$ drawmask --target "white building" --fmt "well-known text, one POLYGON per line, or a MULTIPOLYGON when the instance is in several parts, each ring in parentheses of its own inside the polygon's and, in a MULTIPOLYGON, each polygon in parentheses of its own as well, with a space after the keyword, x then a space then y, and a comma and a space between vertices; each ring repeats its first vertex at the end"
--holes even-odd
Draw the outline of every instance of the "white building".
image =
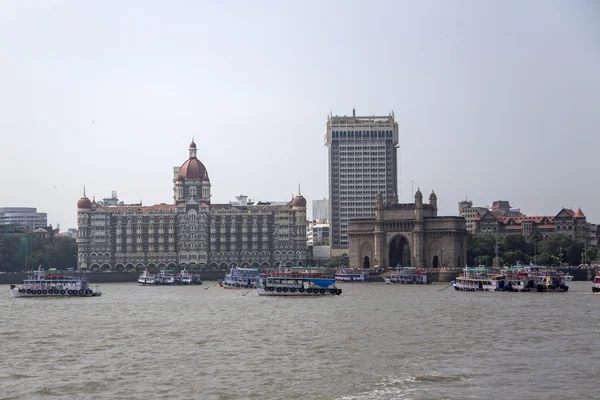
POLYGON ((385 202, 390 204, 397 191, 397 161, 398 127, 393 113, 387 116, 371 116, 357 117, 353 109, 353 116, 328 116, 324 143, 328 146, 329 182, 329 215, 331 238, 332 255, 340 255, 348 250, 348 220, 355 218, 369 218, 374 216, 375 204, 375 194, 380 191, 385 202))
POLYGON ((47 213, 38 213, 36 208, 26 207, 5 207, 0 209, 0 225, 18 225, 27 227, 29 230, 33 231, 38 228, 44 228, 48 226, 47 221, 47 213))
POLYGON ((315 221, 310 221, 308 226, 307 233, 307 246, 320 245, 329 245, 330 241, 329 234, 330 229, 328 223, 324 223, 319 220, 315 221))
POLYGON ((474 221, 476 215, 482 216, 488 211, 488 207, 481 207, 473 206, 473 202, 469 200, 466 200, 459 202, 459 215, 464 218, 465 218, 466 222, 467 231, 470 233, 474 233, 476 230, 476 225, 474 221))
POLYGON ((328 199, 324 198, 320 200, 313 200, 312 205, 312 220, 315 221, 317 220, 326 221, 329 219, 329 203, 328 199))

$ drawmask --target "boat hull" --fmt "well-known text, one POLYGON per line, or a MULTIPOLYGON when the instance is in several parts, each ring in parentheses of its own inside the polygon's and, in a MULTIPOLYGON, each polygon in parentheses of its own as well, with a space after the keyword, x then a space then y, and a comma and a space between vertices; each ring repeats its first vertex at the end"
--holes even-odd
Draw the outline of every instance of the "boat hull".
POLYGON ((420 285, 425 284, 429 284, 430 282, 406 280, 393 280, 390 278, 384 278, 385 283, 388 284, 402 284, 406 285, 415 284, 420 285))
POLYGON ((593 293, 600 293, 600 287, 598 287, 594 286, 592 289, 593 293))
POLYGON ((263 288, 257 288, 257 291, 260 296, 318 296, 333 295, 337 295, 341 294, 342 290, 340 289, 322 289, 312 290, 309 292, 306 290, 302 291, 302 292, 296 289, 293 291, 290 290, 284 291, 283 288, 278 288, 274 290, 270 290, 268 291, 263 288), (283 289, 280 291, 276 290, 278 289, 283 289))
POLYGON ((98 291, 96 292, 92 292, 88 291, 81 294, 77 290, 76 293, 64 291, 66 293, 61 293, 61 290, 57 293, 48 293, 48 291, 43 292, 38 294, 36 290, 36 293, 19 292, 19 288, 14 288, 10 290, 13 297, 98 297, 102 295, 102 293, 98 291))

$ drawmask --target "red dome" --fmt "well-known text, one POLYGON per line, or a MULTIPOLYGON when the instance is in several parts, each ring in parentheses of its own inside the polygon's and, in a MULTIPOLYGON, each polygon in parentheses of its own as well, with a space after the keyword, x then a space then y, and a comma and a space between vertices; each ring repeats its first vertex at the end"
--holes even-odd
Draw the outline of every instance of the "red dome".
POLYGON ((178 175, 176 180, 177 182, 181 182, 185 180, 184 179, 181 175, 178 175))
POLYGON ((292 207, 306 207, 307 202, 305 198, 301 195, 296 195, 298 196, 295 196, 291 203, 292 207))
POLYGON ((86 197, 85 196, 81 198, 80 198, 77 203, 77 208, 80 209, 90 209, 92 208, 92 204, 90 200, 86 197))
POLYGON ((206 175, 207 179, 208 177, 207 172, 205 166, 197 158, 193 157, 187 160, 181 167, 179 172, 180 176, 187 179, 198 180, 202 179, 206 175))
POLYGON ((189 148, 197 149, 195 148, 197 148, 195 143, 193 139, 189 146, 189 148))

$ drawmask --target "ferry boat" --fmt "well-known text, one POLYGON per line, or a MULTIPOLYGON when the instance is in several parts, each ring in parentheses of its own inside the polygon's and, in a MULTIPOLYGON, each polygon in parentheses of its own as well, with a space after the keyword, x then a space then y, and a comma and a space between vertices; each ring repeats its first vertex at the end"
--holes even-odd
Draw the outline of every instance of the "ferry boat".
POLYGON ((538 292, 549 291, 566 292, 569 288, 566 284, 565 274, 559 271, 550 269, 540 266, 531 265, 524 268, 524 272, 533 280, 533 284, 538 292))
POLYGON ((254 268, 249 268, 231 267, 229 274, 225 275, 224 279, 218 281, 220 287, 225 288, 255 288, 259 285, 260 281, 260 273, 258 269, 254 268))
POLYGON ((370 275, 369 271, 365 270, 361 270, 346 268, 340 268, 335 274, 335 280, 341 282, 370 282, 370 275))
POLYGON ((427 275, 426 271, 421 270, 417 270, 416 267, 396 267, 392 272, 389 278, 384 278, 385 284, 430 284, 427 279, 427 275))
POLYGON ((148 272, 148 270, 144 270, 142 274, 138 279, 138 284, 143 286, 148 285, 156 285, 156 277, 148 272))
POLYGON ((201 285, 202 283, 201 278, 199 274, 190 274, 184 267, 179 274, 171 270, 162 270, 156 274, 152 274, 146 269, 138 279, 138 284, 142 286, 151 285, 201 285))
POLYGON ((73 297, 96 297, 102 294, 96 285, 95 290, 91 289, 88 282, 83 276, 79 276, 72 271, 66 271, 52 270, 46 271, 40 266, 38 270, 34 271, 20 286, 10 285, 10 291, 14 297, 60 297, 64 296, 73 297))
POLYGON ((600 293, 600 271, 598 271, 595 276, 594 280, 594 284, 592 288, 593 293, 600 293))
POLYGON ((334 295, 340 295, 343 291, 335 286, 335 278, 330 275, 326 270, 320 268, 300 267, 280 267, 265 278, 257 288, 257 291, 260 296, 311 296, 334 295))
POLYGON ((453 283, 455 290, 460 291, 503 291, 508 289, 506 277, 500 273, 493 272, 484 267, 470 268, 466 267, 461 275, 457 277, 453 283))

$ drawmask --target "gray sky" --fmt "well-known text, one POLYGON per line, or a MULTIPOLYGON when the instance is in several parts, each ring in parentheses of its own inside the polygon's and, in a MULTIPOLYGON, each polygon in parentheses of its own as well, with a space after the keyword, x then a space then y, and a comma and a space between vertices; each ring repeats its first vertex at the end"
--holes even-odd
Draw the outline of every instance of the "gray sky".
POLYGON ((360 1, 98 1, 16 1, 0 2, 0 116, 2 184, 0 206, 33 206, 48 214, 50 223, 60 223, 62 230, 76 226, 76 204, 85 183, 89 197, 103 198, 114 188, 124 202, 172 203, 172 167, 186 161, 191 137, 196 137, 199 157, 207 167, 212 183, 213 202, 226 202, 241 193, 265 200, 287 200, 300 184, 309 201, 327 196, 327 154, 323 136, 327 114, 350 115, 354 106, 360 115, 395 113, 401 134, 401 201, 410 202, 411 180, 425 193, 437 190, 441 214, 457 215, 457 202, 467 196, 480 206, 501 198, 529 215, 558 213, 562 206, 581 207, 591 221, 600 222, 600 184, 597 164, 600 140, 600 3, 595 1, 360 1))

